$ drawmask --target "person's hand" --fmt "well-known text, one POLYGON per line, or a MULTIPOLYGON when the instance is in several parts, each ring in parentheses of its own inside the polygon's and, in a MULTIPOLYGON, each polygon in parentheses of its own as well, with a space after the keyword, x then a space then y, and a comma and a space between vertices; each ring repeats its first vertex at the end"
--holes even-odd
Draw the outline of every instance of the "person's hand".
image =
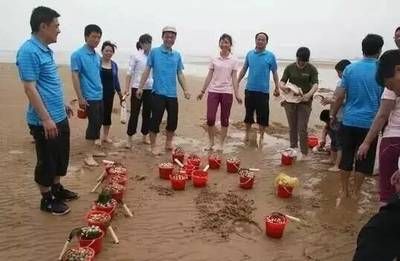
POLYGON ((79 99, 78 100, 79 104, 79 108, 83 110, 87 110, 86 109, 89 105, 87 101, 83 98, 79 99))
POLYGON ((396 192, 400 192, 400 173, 398 169, 396 172, 395 171, 391 177, 391 185, 395 187, 396 192))
POLYGON ((322 97, 321 95, 321 103, 320 101, 321 105, 325 106, 331 104, 331 100, 325 97, 322 97))
POLYGON ((139 99, 141 99, 143 93, 143 89, 139 88, 138 88, 136 92, 136 97, 139 99))
POLYGON ((279 88, 275 88, 273 94, 275 97, 279 97, 280 96, 280 92, 279 88))
POLYGON ((303 102, 308 102, 310 100, 311 96, 307 94, 303 95, 303 96, 301 100, 303 102))
POLYGON ((357 154, 358 161, 359 160, 361 160, 366 159, 368 151, 370 147, 370 144, 369 144, 365 142, 363 142, 359 147, 357 154))
POLYGON ((243 102, 242 98, 238 95, 235 95, 236 101, 239 103, 237 104, 242 104, 243 102))
POLYGON ((319 144, 320 149, 321 148, 324 148, 326 144, 326 140, 321 140, 319 144))
POLYGON ((184 93, 184 97, 189 100, 191 96, 189 92, 185 90, 184 93))
POLYGON ((334 116, 330 116, 330 120, 329 125, 332 129, 335 129, 337 125, 337 118, 334 116))
POLYGON ((58 130, 56 125, 54 121, 50 118, 48 119, 43 121, 42 123, 45 134, 45 138, 48 139, 53 139, 58 136, 58 130))
POLYGON ((280 85, 280 89, 285 93, 289 93, 290 92, 290 88, 289 88, 284 85, 280 85))
POLYGON ((198 99, 199 101, 203 98, 204 94, 202 91, 197 97, 197 101, 198 99))
POLYGON ((66 104, 65 107, 65 108, 67 115, 68 118, 71 118, 74 114, 72 109, 71 106, 66 104))

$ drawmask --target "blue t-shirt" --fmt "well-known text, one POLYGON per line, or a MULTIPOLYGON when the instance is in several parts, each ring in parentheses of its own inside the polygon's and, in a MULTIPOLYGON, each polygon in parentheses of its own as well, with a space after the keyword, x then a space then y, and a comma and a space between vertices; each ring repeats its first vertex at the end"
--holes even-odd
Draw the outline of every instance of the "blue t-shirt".
POLYGON ((100 69, 101 65, 100 57, 95 51, 90 49, 86 44, 84 46, 75 51, 71 56, 71 71, 79 73, 80 84, 83 97, 89 101, 97 101, 103 99, 103 89, 101 81, 100 73, 100 69))
POLYGON ((384 88, 377 83, 375 77, 377 70, 377 59, 365 58, 360 61, 351 64, 347 66, 343 74, 342 81, 342 86, 345 90, 346 94, 346 101, 343 110, 343 125, 368 129, 369 129, 378 110, 380 105, 380 99, 384 88))
POLYGON ((152 49, 148 57, 147 64, 153 71, 153 78, 154 80, 153 85, 152 92, 156 94, 161 95, 168 97, 175 98, 177 97, 176 82, 177 74, 181 73, 184 67, 183 66, 181 57, 178 51, 171 50, 167 50, 163 45, 159 47, 152 49))
MULTIPOLYGON (((52 50, 41 42, 36 36, 32 36, 31 39, 27 40, 20 48, 17 53, 16 62, 19 72, 20 80, 27 82, 35 82, 35 86, 41 98, 43 103, 51 118, 56 124, 64 120, 67 116, 65 108, 62 82, 61 82, 53 56, 52 50)), ((31 104, 29 103, 26 116, 27 123, 32 125, 41 126, 42 124, 40 117, 31 104)))
POLYGON ((276 58, 275 58, 274 54, 266 50, 259 52, 255 50, 252 50, 247 53, 245 60, 244 66, 249 68, 249 72, 247 82, 246 89, 250 91, 256 91, 265 93, 269 93, 270 72, 276 72, 277 68, 276 58))

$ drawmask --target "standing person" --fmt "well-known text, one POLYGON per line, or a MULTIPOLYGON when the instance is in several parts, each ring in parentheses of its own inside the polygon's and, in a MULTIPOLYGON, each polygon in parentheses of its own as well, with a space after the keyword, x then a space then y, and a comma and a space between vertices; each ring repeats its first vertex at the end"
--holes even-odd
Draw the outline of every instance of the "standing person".
POLYGON ((269 124, 269 108, 270 72, 272 72, 275 86, 274 92, 274 96, 279 96, 279 78, 277 72, 277 66, 276 59, 273 53, 265 49, 266 48, 269 38, 267 34, 263 32, 260 32, 255 35, 255 49, 248 52, 246 56, 244 64, 239 74, 238 82, 240 83, 249 68, 249 73, 245 93, 245 103, 246 113, 244 121, 246 126, 245 142, 248 142, 252 124, 254 123, 254 112, 256 112, 256 121, 259 126, 260 137, 258 143, 262 147, 265 129, 269 124))
POLYGON ((65 215, 71 210, 64 202, 78 198, 77 194, 64 188, 60 183, 61 177, 66 175, 69 161, 70 135, 68 116, 73 115, 70 107, 64 104, 63 86, 57 70, 52 51, 49 47, 50 44, 55 43, 60 32, 58 19, 60 15, 54 10, 40 5, 32 11, 30 22, 32 34, 31 38, 24 43, 17 52, 17 65, 25 93, 29 101, 26 118, 31 134, 35 141, 37 160, 35 169, 34 180, 38 185, 42 198, 40 204, 40 210, 57 215, 65 215))
MULTIPOLYGON (((342 141, 342 158, 339 167, 342 171, 341 176, 342 190, 343 196, 349 197, 349 178, 353 168, 354 158, 359 147, 365 138, 371 126, 373 120, 378 110, 381 96, 383 89, 376 81, 375 77, 377 70, 377 58, 379 57, 384 42, 381 36, 373 34, 368 34, 362 42, 363 59, 348 66, 343 73, 342 81, 342 85, 336 93, 336 99, 331 110, 331 124, 336 124, 337 112, 342 105, 345 97, 346 99, 343 110, 343 115, 341 131, 342 141)), ((365 177, 373 174, 377 141, 375 138, 371 143, 370 149, 364 159, 355 161, 355 182, 354 193, 358 196, 365 177)))
POLYGON ((105 41, 102 45, 101 50, 102 54, 100 75, 103 88, 103 104, 104 108, 103 121, 103 132, 102 141, 108 143, 112 143, 112 141, 109 137, 109 132, 111 124, 111 119, 114 97, 116 91, 119 97, 120 103, 122 103, 123 99, 123 94, 122 96, 118 75, 118 67, 116 63, 111 59, 115 52, 116 45, 109 41, 105 41))
POLYGON ((101 41, 102 31, 98 25, 90 24, 85 27, 84 33, 85 41, 86 43, 72 54, 71 59, 72 81, 79 103, 79 107, 87 111, 88 117, 88 124, 85 137, 89 148, 84 161, 88 166, 98 166, 98 163, 94 160, 93 155, 101 156, 105 156, 104 153, 94 152, 101 146, 100 131, 103 121, 103 88, 100 75, 101 57, 96 53, 95 49, 101 41))
POLYGON ((371 146, 380 132, 384 127, 386 123, 388 123, 383 132, 383 136, 380 144, 379 155, 379 192, 381 205, 386 204, 394 195, 396 191, 390 180, 393 173, 398 170, 398 159, 400 155, 400 99, 398 95, 400 94, 400 86, 398 83, 400 73, 396 71, 400 66, 400 50, 386 52, 380 59, 378 67, 377 78, 382 86, 386 86, 382 95, 379 110, 371 127, 367 135, 358 150, 358 159, 362 160, 366 159, 371 146))
POLYGON ((394 38, 395 43, 399 50, 400 48, 400 27, 397 27, 395 31, 394 38))
MULTIPOLYGON (((342 140, 340 129, 342 121, 343 113, 343 106, 341 106, 336 115, 337 122, 334 126, 326 126, 331 129, 333 139, 330 140, 334 143, 333 147, 331 143, 331 156, 327 163, 335 165, 327 170, 329 171, 336 172, 340 171, 339 166, 341 160, 342 154, 342 145, 341 138, 342 140)), ((336 87, 334 95, 331 99, 327 98, 322 98, 321 103, 324 106, 329 104, 332 106, 335 100, 335 94, 338 89, 341 88, 341 83, 344 70, 347 66, 352 63, 348 60, 344 59, 335 64, 335 69, 339 78, 336 87)), ((323 138, 319 145, 324 147, 326 142, 323 138)), ((330 125, 330 118, 329 120, 330 115, 328 113, 328 124, 330 125)))
POLYGON ((176 82, 177 77, 186 99, 190 99, 190 94, 186 87, 186 83, 183 72, 183 66, 180 53, 172 49, 176 39, 177 33, 175 27, 167 26, 162 29, 162 36, 163 44, 159 47, 152 49, 150 53, 145 71, 143 72, 137 93, 137 97, 141 98, 145 84, 152 69, 153 73, 154 82, 152 90, 151 107, 150 134, 151 151, 153 155, 158 155, 161 153, 157 150, 156 143, 156 139, 163 116, 165 109, 168 115, 167 120, 165 149, 170 150, 174 149, 172 143, 174 134, 177 127, 178 119, 178 106, 176 82))
POLYGON ((230 113, 233 101, 233 93, 237 101, 240 105, 242 101, 238 93, 238 83, 237 76, 238 60, 231 54, 232 38, 229 34, 223 34, 219 40, 220 53, 218 57, 212 59, 209 67, 209 71, 200 94, 197 96, 198 100, 201 100, 208 87, 207 110, 207 120, 209 139, 209 145, 208 150, 212 151, 214 147, 215 129, 216 113, 217 115, 218 106, 220 106, 221 127, 221 135, 217 150, 222 151, 227 133, 229 122, 230 113))
POLYGON ((131 89, 131 107, 129 120, 127 130, 128 139, 127 142, 127 147, 132 148, 132 136, 136 133, 139 115, 142 106, 142 123, 141 132, 143 136, 143 143, 150 144, 148 139, 149 127, 151 112, 151 96, 153 81, 152 75, 150 75, 145 83, 142 95, 140 99, 136 96, 141 77, 146 68, 149 53, 150 53, 152 41, 152 37, 148 34, 144 34, 139 37, 136 47, 138 51, 130 58, 129 65, 127 72, 125 88, 125 94, 129 95, 131 89))
POLYGON ((286 85, 288 81, 299 88, 302 93, 302 97, 298 103, 285 101, 282 105, 285 110, 288 122, 290 134, 290 144, 291 148, 297 148, 299 137, 300 139, 300 148, 302 155, 301 160, 308 160, 308 126, 309 118, 312 108, 312 100, 313 94, 318 90, 318 72, 315 66, 309 63, 310 51, 307 47, 300 47, 296 53, 296 62, 288 65, 285 69, 280 84, 281 90, 286 93, 290 92, 290 88, 286 85))

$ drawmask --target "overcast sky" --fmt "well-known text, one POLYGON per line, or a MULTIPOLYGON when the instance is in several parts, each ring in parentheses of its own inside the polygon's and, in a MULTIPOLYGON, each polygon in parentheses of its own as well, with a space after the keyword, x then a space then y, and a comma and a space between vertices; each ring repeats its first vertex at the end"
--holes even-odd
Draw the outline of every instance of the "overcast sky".
POLYGON ((361 53, 361 40, 368 32, 383 35, 385 42, 384 50, 394 48, 393 37, 394 29, 400 25, 400 0, 244 0, 141 0, 63 0, 51 1, 15 0, 0 0, 1 5, 0 16, 0 29, 1 35, 0 50, 16 50, 30 34, 29 19, 32 9, 39 5, 46 5, 60 12, 61 33, 57 43, 51 46, 56 51, 70 51, 81 46, 83 42, 83 27, 90 23, 97 23, 103 30, 103 40, 112 40, 118 44, 119 50, 132 51, 139 35, 143 33, 150 33, 153 37, 155 46, 160 44, 161 28, 166 25, 177 26, 178 36, 175 47, 185 55, 214 55, 218 49, 218 37, 225 32, 231 34, 234 40, 234 53, 240 57, 248 50, 254 47, 254 34, 259 31, 266 31, 270 36, 269 49, 273 51, 278 58, 294 58, 297 47, 308 46, 311 50, 311 56, 315 59, 334 59, 360 57, 361 53))

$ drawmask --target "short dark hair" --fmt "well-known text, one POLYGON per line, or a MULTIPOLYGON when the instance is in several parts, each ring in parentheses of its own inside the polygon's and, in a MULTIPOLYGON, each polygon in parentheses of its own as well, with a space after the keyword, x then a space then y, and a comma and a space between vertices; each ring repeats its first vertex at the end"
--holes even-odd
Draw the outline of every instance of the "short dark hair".
POLYGON ((346 67, 352 63, 350 61, 346 59, 343 59, 339 61, 335 66, 335 70, 338 71, 343 72, 346 67))
POLYGON ((396 28, 395 32, 396 34, 399 30, 400 32, 400 26, 396 28))
POLYGON ((177 35, 177 33, 172 31, 163 31, 162 33, 162 37, 163 37, 165 33, 173 33, 176 37, 177 35))
POLYGON ((305 47, 301 47, 297 50, 296 54, 296 58, 297 56, 298 60, 305 62, 308 62, 310 57, 310 52, 309 48, 305 47))
POLYGON ((231 46, 233 45, 233 41, 231 36, 229 34, 225 33, 221 35, 219 39, 219 43, 221 40, 228 40, 231 46))
POLYGON ((320 116, 320 120, 327 123, 330 121, 330 111, 328 109, 324 109, 326 110, 321 111, 320 116))
POLYGON ((84 36, 87 37, 92 33, 94 32, 95 33, 100 33, 98 34, 102 35, 102 31, 100 27, 98 25, 94 24, 90 24, 86 26, 84 30, 84 36))
POLYGON ((33 9, 30 20, 30 24, 32 33, 37 33, 39 30, 41 22, 42 23, 44 23, 48 25, 56 18, 60 17, 60 14, 58 13, 54 10, 50 8, 44 6, 40 6, 33 9))
POLYGON ((257 39, 258 35, 263 34, 261 35, 265 35, 267 43, 269 39, 269 35, 268 37, 267 33, 263 32, 260 32, 255 35, 255 39, 257 39))
POLYGON ((371 56, 376 55, 380 53, 384 44, 384 40, 383 39, 380 35, 374 34, 369 34, 363 39, 362 44, 362 50, 364 55, 367 56, 371 56))
POLYGON ((137 43, 136 42, 136 46, 137 50, 143 49, 142 48, 142 46, 140 45, 148 43, 152 43, 152 36, 148 34, 144 34, 140 36, 137 43))
POLYGON ((102 51, 108 46, 112 48, 114 54, 116 48, 117 48, 116 44, 115 44, 110 41, 104 41, 102 45, 101 50, 102 51))
POLYGON ((378 62, 378 64, 376 76, 376 80, 379 85, 384 86, 384 81, 386 78, 390 78, 394 76, 395 72, 395 67, 400 64, 400 50, 396 49, 392 50, 390 50, 385 52, 380 58, 378 62))

